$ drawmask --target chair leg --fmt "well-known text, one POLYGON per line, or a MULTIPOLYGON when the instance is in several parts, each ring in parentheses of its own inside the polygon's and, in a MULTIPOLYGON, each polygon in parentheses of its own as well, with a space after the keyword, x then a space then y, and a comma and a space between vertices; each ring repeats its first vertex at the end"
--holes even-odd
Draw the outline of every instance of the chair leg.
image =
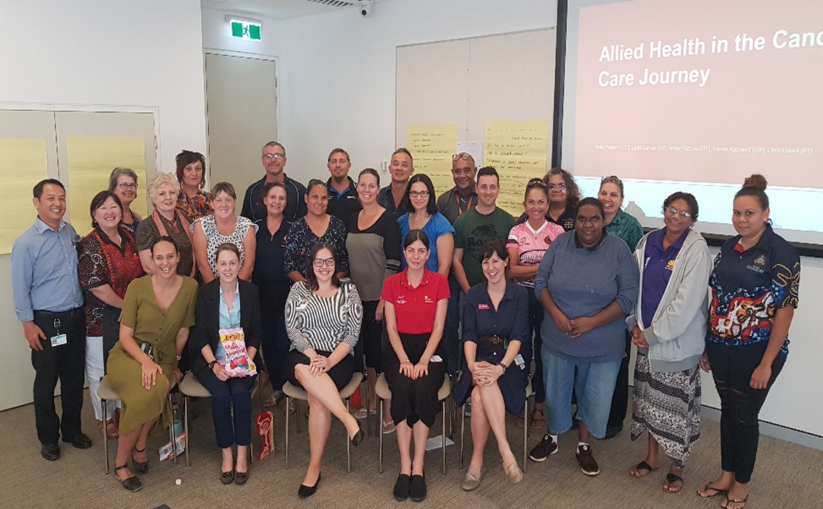
POLYGON ((290 417, 288 411, 289 406, 290 402, 290 399, 287 395, 285 399, 286 408, 285 431, 285 449, 284 453, 285 457, 286 469, 288 469, 289 465, 289 431, 290 417))
POLYGON ((524 421, 523 444, 523 472, 525 473, 526 469, 527 459, 528 436, 529 420, 530 413, 529 412, 529 398, 526 398, 525 403, 525 412, 524 416, 527 418, 524 421))
POLYGON ((444 476, 446 473, 446 422, 447 418, 446 411, 447 401, 444 399, 442 403, 442 432, 441 436, 442 454, 442 472, 444 476))
POLYGON ((184 430, 186 438, 186 447, 185 451, 186 457, 186 467, 190 467, 190 444, 191 444, 189 436, 189 398, 186 394, 184 397, 184 430))
MULTIPOLYGON (((348 436, 348 434, 346 431, 346 440, 347 462, 347 473, 351 473, 351 441, 348 436)), ((347 412, 350 412, 350 398, 346 398, 346 408, 347 412)))
POLYGON ((105 431, 105 425, 108 421, 107 416, 107 400, 101 398, 102 410, 103 414, 104 432, 103 442, 104 442, 105 469, 105 474, 108 475, 109 473, 109 466, 108 443, 108 437, 105 431))
MULTIPOLYGON (((295 406, 295 431, 298 435, 301 431, 300 426, 300 402, 299 398, 294 400, 295 406)), ((288 412, 288 406, 286 411, 288 412)))
POLYGON ((255 463, 254 462, 253 443, 253 437, 249 444, 248 451, 250 465, 251 464, 255 463))
POLYGON ((379 473, 382 474, 383 472, 383 443, 382 422, 382 418, 384 406, 384 402, 382 397, 379 402, 380 429, 378 429, 379 445, 379 473))
POLYGON ((465 403, 461 408, 461 438, 459 458, 459 470, 463 468, 464 451, 465 435, 465 403))
POLYGON ((172 445, 171 452, 173 459, 174 463, 177 464, 176 444, 174 432, 174 421, 172 401, 171 396, 171 392, 167 396, 167 404, 169 405, 169 409, 172 410, 172 420, 169 427, 169 433, 172 445))

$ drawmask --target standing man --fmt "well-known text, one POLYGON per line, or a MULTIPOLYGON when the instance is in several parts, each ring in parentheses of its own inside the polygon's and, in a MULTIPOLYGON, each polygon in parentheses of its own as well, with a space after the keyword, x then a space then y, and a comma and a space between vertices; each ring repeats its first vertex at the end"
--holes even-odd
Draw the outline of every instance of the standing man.
POLYGON ((360 206, 355 182, 348 176, 351 165, 349 155, 343 148, 335 148, 330 153, 327 166, 331 175, 326 184, 328 189, 328 198, 327 213, 340 219, 347 225, 349 218, 360 210, 360 206))
POLYGON ((380 190, 378 197, 378 203, 397 218, 412 210, 410 202, 406 196, 406 192, 409 184, 409 180, 414 171, 412 154, 405 148, 398 148, 392 155, 389 169, 391 178, 391 181, 389 185, 380 190))
POLYGON ((485 280, 482 270, 481 263, 478 257, 480 250, 486 242, 498 240, 506 240, 511 229, 515 224, 515 219, 507 212, 496 206, 496 200, 500 192, 499 183, 499 176, 495 168, 489 166, 478 169, 477 188, 478 203, 475 208, 470 209, 461 215, 455 220, 454 227, 456 231, 453 264, 454 275, 464 295, 473 286, 485 280))
MULTIPOLYGON (((456 218, 476 205, 478 201, 475 183, 476 165, 472 156, 464 151, 452 156, 452 175, 455 186, 441 195, 436 202, 437 210, 442 214, 454 225, 456 218)), ((448 278, 451 298, 450 296, 443 338, 447 361, 447 369, 450 376, 454 379, 460 367, 462 356, 458 333, 460 319, 458 303, 462 291, 452 271, 448 278)))
POLYGON ((14 241, 12 253, 12 280, 16 316, 22 323, 24 335, 32 351, 32 364, 36 372, 33 389, 36 427, 43 458, 52 462, 60 458, 58 439, 62 431, 62 440, 80 449, 91 448, 92 442, 81 430, 81 415, 85 377, 85 341, 83 299, 78 276, 78 257, 75 245, 80 239, 73 227, 62 220, 66 210, 66 192, 62 183, 54 179, 45 179, 33 188, 33 204, 37 211, 35 224, 14 241), (61 384, 62 421, 55 411, 54 392, 59 378, 61 384))
POLYGON ((288 177, 284 171, 287 161, 285 149, 279 142, 271 141, 264 145, 262 152, 262 164, 267 174, 260 180, 250 185, 246 191, 243 202, 241 215, 255 222, 255 221, 266 218, 266 212, 262 202, 262 193, 265 183, 283 183, 287 190, 287 204, 283 214, 287 220, 292 221, 305 215, 308 210, 305 201, 306 189, 302 184, 288 177))

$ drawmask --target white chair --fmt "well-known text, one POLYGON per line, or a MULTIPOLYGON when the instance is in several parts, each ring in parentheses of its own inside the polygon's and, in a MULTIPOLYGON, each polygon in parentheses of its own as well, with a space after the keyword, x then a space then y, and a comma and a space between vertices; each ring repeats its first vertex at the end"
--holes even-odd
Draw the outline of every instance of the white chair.
MULTIPOLYGON (((97 392, 101 400, 103 415, 103 422, 108 422, 107 409, 106 401, 113 400, 120 400, 120 397, 109 381, 107 376, 104 376, 101 382, 97 392)), ((103 440, 104 444, 105 466, 105 474, 109 475, 109 465, 108 440, 103 440)), ((172 377, 170 380, 169 392, 167 399, 168 408, 172 408, 171 395, 171 390, 176 386, 176 380, 172 377)), ((169 426, 169 436, 170 440, 174 445, 174 425, 172 421, 169 426)), ((175 464, 177 463, 176 449, 173 445, 171 453, 175 464)))
MULTIPOLYGON (((179 387, 179 392, 184 395, 184 428, 186 439, 186 466, 190 467, 190 449, 192 442, 189 432, 189 398, 211 398, 211 394, 199 381, 194 374, 190 371, 184 377, 179 387)), ((249 455, 249 460, 253 465, 253 438, 249 445, 248 451, 249 455)), ((262 399, 262 388, 261 390, 261 401, 262 399)), ((253 386, 252 392, 255 390, 253 386)))
MULTIPOLYGON (((527 453, 529 430, 529 402, 533 395, 531 381, 530 379, 525 391, 525 403, 524 416, 526 416, 523 428, 523 461, 522 470, 525 474, 527 462, 527 453)), ((461 438, 459 462, 459 469, 463 468, 464 445, 465 431, 465 403, 461 408, 461 438)))
MULTIPOLYGON (((446 475, 446 422, 448 417, 446 411, 446 403, 451 393, 451 384, 447 373, 444 377, 444 381, 439 390, 437 396, 442 406, 442 432, 441 436, 442 442, 442 473, 446 475)), ((384 405, 384 401, 391 401, 392 395, 384 374, 380 374, 376 383, 375 392, 380 400, 378 416, 382 419, 384 405)), ((383 435, 382 430, 379 430, 379 473, 383 474, 383 435)))
MULTIPOLYGON (((304 389, 295 386, 288 382, 283 385, 283 392, 286 398, 286 409, 288 409, 292 398, 296 400, 296 411, 294 412, 299 432, 299 401, 308 401, 308 394, 304 389)), ((349 383, 339 391, 340 398, 345 402, 347 411, 350 411, 350 399, 361 383, 364 377, 363 373, 355 372, 352 377, 349 383)), ((287 410, 286 418, 285 435, 285 454, 286 468, 288 468, 289 450, 289 428, 290 418, 287 410)), ((347 434, 346 439, 347 463, 347 471, 351 473, 351 441, 347 434)))

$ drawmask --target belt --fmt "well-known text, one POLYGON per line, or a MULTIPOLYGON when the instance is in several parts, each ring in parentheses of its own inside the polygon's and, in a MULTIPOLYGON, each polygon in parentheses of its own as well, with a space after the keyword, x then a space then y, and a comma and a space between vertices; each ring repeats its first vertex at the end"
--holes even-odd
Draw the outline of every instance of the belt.
POLYGON ((478 343, 485 343, 501 345, 505 346, 508 342, 507 338, 502 338, 496 335, 492 336, 486 336, 478 338, 478 343))
POLYGON ((41 310, 34 310, 33 313, 36 313, 44 317, 59 317, 61 316, 81 314, 83 310, 83 306, 76 308, 70 310, 58 312, 47 311, 41 310))

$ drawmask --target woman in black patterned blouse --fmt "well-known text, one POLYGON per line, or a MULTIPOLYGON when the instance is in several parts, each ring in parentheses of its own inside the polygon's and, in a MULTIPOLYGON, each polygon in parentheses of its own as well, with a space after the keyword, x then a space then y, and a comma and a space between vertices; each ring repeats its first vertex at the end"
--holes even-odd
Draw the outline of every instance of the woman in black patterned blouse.
POLYGON ((355 286, 350 283, 341 283, 337 277, 338 256, 330 244, 319 242, 311 249, 306 265, 307 279, 292 286, 285 308, 286 327, 291 341, 291 349, 287 362, 290 383, 304 388, 308 394, 309 412, 310 461, 308 471, 298 491, 299 496, 303 498, 313 495, 320 481, 320 463, 329 432, 332 414, 345 425, 353 445, 357 446, 363 438, 363 432, 357 420, 347 410, 339 395, 339 390, 349 383, 354 371, 353 349, 358 340, 362 318, 362 305, 355 286))

